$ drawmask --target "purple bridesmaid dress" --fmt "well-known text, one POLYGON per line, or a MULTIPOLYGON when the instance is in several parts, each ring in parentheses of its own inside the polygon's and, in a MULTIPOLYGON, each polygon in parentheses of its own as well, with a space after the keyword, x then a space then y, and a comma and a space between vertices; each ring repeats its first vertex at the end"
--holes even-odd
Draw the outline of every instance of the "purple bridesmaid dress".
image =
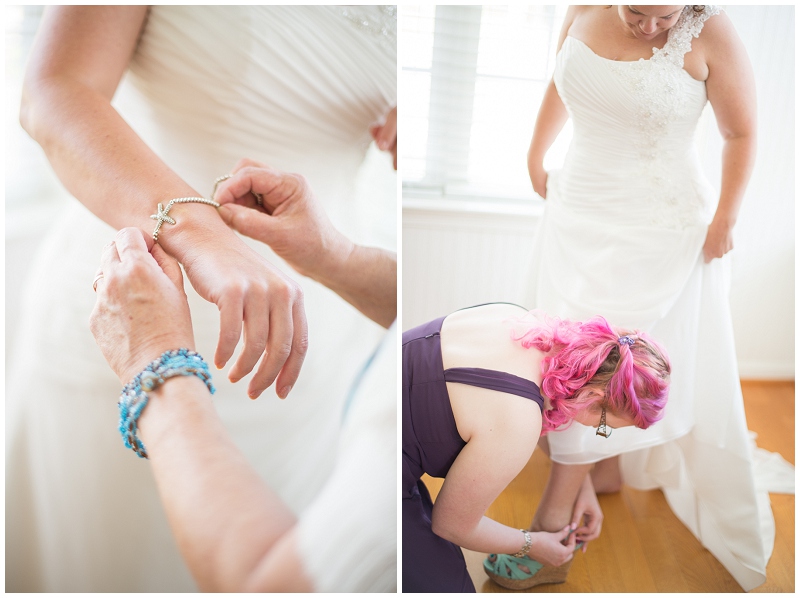
POLYGON ((445 316, 403 333, 403 478, 402 487, 403 531, 402 535, 403 551, 403 592, 475 592, 461 549, 456 545, 434 534, 431 528, 433 500, 421 479, 422 473, 443 478, 466 443, 459 437, 445 382, 455 382, 505 392, 536 401, 542 409, 543 401, 539 388, 534 382, 503 372, 473 368, 443 369, 440 340, 440 332, 445 316))

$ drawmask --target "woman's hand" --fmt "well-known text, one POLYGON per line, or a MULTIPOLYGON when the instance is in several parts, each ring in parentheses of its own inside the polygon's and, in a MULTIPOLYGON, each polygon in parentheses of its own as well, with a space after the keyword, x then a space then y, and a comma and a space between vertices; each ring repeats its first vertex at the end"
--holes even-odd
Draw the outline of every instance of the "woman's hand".
POLYGON ((583 551, 586 552, 586 543, 599 537, 602 528, 603 514, 598 501, 591 481, 591 477, 587 475, 580 489, 573 511, 572 520, 572 525, 576 526, 575 536, 578 541, 584 542, 583 551))
POLYGON ((245 347, 227 375, 230 380, 236 382, 253 370, 259 359, 264 356, 248 387, 248 395, 255 399, 276 380, 277 395, 285 399, 298 377, 308 347, 308 334, 301 287, 250 248, 229 229, 222 226, 222 231, 196 241, 184 259, 183 264, 188 278, 200 296, 217 305, 220 311, 220 336, 214 359, 215 366, 222 368, 230 359, 243 331, 245 347))
POLYGON ((733 248, 733 240, 732 233, 733 225, 714 218, 709 226, 705 242, 703 248, 703 254, 705 263, 710 263, 713 259, 722 257, 733 248))
POLYGON ((577 526, 574 523, 558 532, 531 532, 533 542, 528 556, 546 565, 555 566, 559 566, 572 559, 575 548, 576 540, 574 531, 577 526))
POLYGON ((114 240, 104 248, 99 273, 104 276, 97 281, 97 301, 90 318, 90 328, 104 356, 123 384, 127 383, 149 363, 167 350, 185 347, 194 350, 194 340, 188 303, 183 288, 181 267, 156 244, 148 252, 148 241, 139 228, 127 228, 119 231, 114 240))
POLYGON ((546 200, 547 191, 546 187, 547 183, 548 175, 543 167, 531 168, 530 176, 534 191, 542 198, 546 200))
POLYGON ((724 12, 705 22, 699 55, 704 56, 708 69, 708 77, 706 81, 707 96, 712 106, 719 130, 723 140, 721 181, 719 198, 715 215, 709 227, 703 250, 703 256, 706 263, 721 257, 733 248, 732 233, 755 161, 757 141, 757 116, 755 79, 746 50, 729 17, 724 12))
POLYGON ((233 176, 219 186, 215 198, 222 206, 219 211, 221 217, 230 227, 244 235, 267 244, 282 258, 301 274, 316 279, 342 261, 353 251, 354 245, 346 237, 336 230, 315 198, 305 179, 299 175, 279 172, 262 163, 244 159, 232 170, 233 176), (261 195, 263 205, 257 205, 253 192, 261 195))
POLYGON ((245 159, 240 162, 233 171, 232 177, 220 185, 215 197, 222 205, 218 212, 226 224, 238 232, 269 245, 273 250, 296 270, 334 291, 368 317, 387 328, 396 318, 396 254, 380 249, 356 245, 336 230, 315 198, 304 178, 298 175, 278 172, 261 163, 245 159), (260 205, 253 194, 258 194, 262 200, 260 205))
POLYGON ((393 165, 395 170, 397 170, 397 108, 395 105, 387 114, 383 124, 379 123, 373 124, 370 128, 370 132, 377 145, 380 150, 387 151, 391 153, 393 157, 393 165))

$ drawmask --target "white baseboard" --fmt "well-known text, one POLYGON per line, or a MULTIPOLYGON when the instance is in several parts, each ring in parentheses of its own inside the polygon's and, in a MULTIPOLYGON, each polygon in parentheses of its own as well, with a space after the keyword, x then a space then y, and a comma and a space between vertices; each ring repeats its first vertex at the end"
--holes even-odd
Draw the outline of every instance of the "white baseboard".
POLYGON ((779 363, 770 362, 740 361, 738 365, 740 378, 746 380, 750 379, 755 380, 795 380, 795 367, 793 362, 779 363))

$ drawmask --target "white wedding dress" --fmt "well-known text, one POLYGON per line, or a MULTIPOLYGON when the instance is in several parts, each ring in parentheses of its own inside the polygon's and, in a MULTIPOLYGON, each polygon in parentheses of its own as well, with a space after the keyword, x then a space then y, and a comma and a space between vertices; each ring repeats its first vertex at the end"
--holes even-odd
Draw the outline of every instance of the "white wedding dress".
POLYGON ((613 325, 646 330, 667 348, 674 368, 665 418, 649 429, 622 428, 605 440, 580 423, 548 436, 553 460, 563 463, 589 463, 620 454, 624 482, 639 489, 662 488, 672 509, 747 591, 763 583, 774 540, 774 523, 766 490, 757 487, 752 443, 748 435, 738 375, 728 298, 728 258, 703 263, 702 248, 717 196, 703 175, 694 144, 694 131, 707 100, 705 83, 694 79, 683 68, 683 58, 706 20, 720 11, 709 5, 698 15, 687 5, 662 49, 655 49, 652 59, 626 62, 604 59, 575 37, 567 36, 558 56, 553 80, 574 124, 574 136, 562 170, 548 173, 546 209, 535 241, 534 259, 525 304, 565 318, 581 319, 601 314, 613 325))
MULTIPOLYGON (((199 192, 209 194, 215 178, 228 172, 244 156, 305 176, 335 225, 356 242, 377 244, 379 231, 395 231, 396 200, 394 187, 384 198, 373 192, 368 203, 355 201, 356 179, 371 140, 369 126, 382 118, 396 102, 396 19, 394 6, 323 7, 214 7, 160 6, 151 8, 145 30, 114 103, 125 119, 161 158, 199 192)), ((191 591, 196 588, 178 553, 162 510, 148 463, 125 448, 117 431, 119 382, 105 362, 87 327, 95 297, 90 286, 104 245, 115 233, 75 201, 53 228, 31 274, 21 319, 18 338, 8 376, 6 411, 6 590, 11 591, 191 591)), ((271 389, 255 402, 246 397, 247 379, 232 386, 222 371, 213 376, 217 391, 214 401, 233 438, 266 481, 300 514, 326 483, 334 463, 344 400, 355 377, 385 332, 330 291, 294 273, 266 248, 250 243, 304 286, 310 348, 301 375, 288 400, 279 401, 271 389)), ((187 284, 198 351, 209 360, 213 355, 219 331, 218 310, 198 297, 187 284)))

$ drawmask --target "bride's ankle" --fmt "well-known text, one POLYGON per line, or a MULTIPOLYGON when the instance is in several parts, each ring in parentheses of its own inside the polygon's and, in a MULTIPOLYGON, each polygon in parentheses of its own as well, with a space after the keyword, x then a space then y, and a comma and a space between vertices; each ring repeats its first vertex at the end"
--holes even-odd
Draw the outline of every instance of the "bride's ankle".
POLYGON ((535 517, 529 527, 529 531, 536 532, 556 532, 561 530, 569 524, 569 514, 562 524, 561 518, 535 517))

